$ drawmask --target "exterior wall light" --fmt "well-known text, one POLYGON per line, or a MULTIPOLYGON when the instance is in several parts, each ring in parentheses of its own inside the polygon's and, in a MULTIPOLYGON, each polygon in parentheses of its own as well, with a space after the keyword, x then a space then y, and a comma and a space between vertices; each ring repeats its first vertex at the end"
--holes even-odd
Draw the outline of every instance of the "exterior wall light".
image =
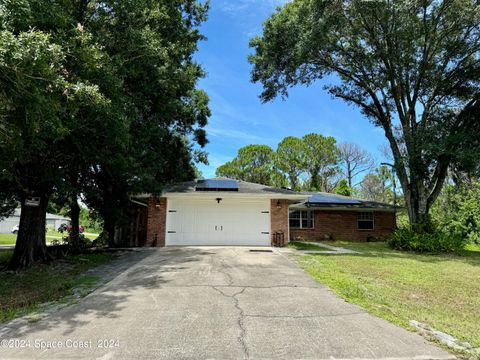
POLYGON ((222 200, 222 198, 216 198, 217 203, 219 204, 222 200))
POLYGON ((277 200, 276 206, 278 209, 282 208, 280 200, 277 200))

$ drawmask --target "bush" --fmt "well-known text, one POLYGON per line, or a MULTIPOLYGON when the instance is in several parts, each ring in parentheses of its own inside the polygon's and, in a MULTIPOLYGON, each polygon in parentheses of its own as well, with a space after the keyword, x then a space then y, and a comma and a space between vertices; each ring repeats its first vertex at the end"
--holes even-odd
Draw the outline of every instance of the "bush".
POLYGON ((86 237, 82 234, 79 234, 77 239, 72 238, 70 235, 66 237, 63 238, 63 240, 64 244, 68 245, 68 248, 70 252, 77 253, 81 252, 84 250, 92 246, 92 241, 86 237))
POLYGON ((450 233, 437 230, 433 230, 430 232, 422 232, 414 231, 412 228, 406 227, 395 230, 388 238, 387 242, 390 247, 394 249, 408 251, 437 253, 448 252, 454 252, 463 249, 468 240, 465 237, 458 233, 450 233))
POLYGON ((108 247, 109 243, 108 242, 108 235, 106 232, 102 232, 92 243, 92 247, 108 247))
POLYGON ((471 243, 480 243, 480 208, 478 204, 480 203, 480 182, 476 181, 471 183, 465 183, 457 186, 451 185, 447 185, 432 209, 432 215, 438 227, 444 231, 450 233, 459 233, 471 243))

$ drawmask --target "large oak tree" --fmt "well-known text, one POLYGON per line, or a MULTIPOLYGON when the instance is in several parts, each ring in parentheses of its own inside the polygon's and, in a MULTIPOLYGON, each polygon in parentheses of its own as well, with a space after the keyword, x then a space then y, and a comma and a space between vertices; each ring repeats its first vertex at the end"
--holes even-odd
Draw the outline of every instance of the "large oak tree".
POLYGON ((294 0, 278 10, 264 24, 263 35, 252 40, 251 45, 256 52, 249 58, 253 65, 252 80, 263 84, 262 101, 270 101, 278 95, 287 96, 289 87, 299 84, 308 85, 319 80, 332 95, 358 107, 375 125, 382 128, 391 148, 411 223, 416 224, 425 220, 444 183, 449 166, 470 166, 478 156, 478 147, 480 95, 480 6, 477 0, 386 0, 373 1, 353 0, 294 0))
POLYGON ((197 89, 197 81, 204 73, 192 57, 202 36, 197 29, 206 18, 207 6, 192 0, 124 0, 120 1, 78 0, 41 1, 37 0, 0 0, 0 181, 9 192, 0 194, 0 198, 19 200, 23 206, 16 247, 9 267, 16 268, 45 258, 45 214, 49 197, 54 193, 59 193, 71 202, 72 210, 77 213, 77 196, 83 193, 85 201, 103 216, 109 236, 113 237, 115 225, 132 192, 158 192, 165 183, 194 177, 193 160, 203 157, 192 144, 204 145, 206 141, 204 129, 209 115, 208 98, 204 92, 197 89), (26 197, 39 197, 39 207, 25 206, 26 197))

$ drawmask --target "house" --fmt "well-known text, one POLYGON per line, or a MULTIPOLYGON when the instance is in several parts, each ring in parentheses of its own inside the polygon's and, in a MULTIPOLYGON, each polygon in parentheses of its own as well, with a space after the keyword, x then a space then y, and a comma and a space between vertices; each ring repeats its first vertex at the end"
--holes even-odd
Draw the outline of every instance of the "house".
POLYGON ((184 182, 168 187, 157 197, 145 194, 132 197, 132 208, 129 215, 132 220, 128 225, 116 230, 115 238, 118 246, 155 246, 202 245, 270 246, 276 238, 283 238, 284 243, 299 237, 309 240, 323 240, 329 238, 351 240, 365 240, 371 237, 379 237, 390 233, 395 227, 395 214, 392 205, 362 201, 336 195, 321 193, 301 193, 286 189, 281 189, 237 180, 213 179, 184 182))
MULTIPOLYGON (((13 214, 8 217, 4 218, 0 221, 0 233, 10 233, 14 226, 19 225, 20 222, 21 208, 15 209, 13 214)), ((55 229, 56 231, 61 224, 70 222, 69 218, 49 213, 46 213, 46 225, 55 229)))

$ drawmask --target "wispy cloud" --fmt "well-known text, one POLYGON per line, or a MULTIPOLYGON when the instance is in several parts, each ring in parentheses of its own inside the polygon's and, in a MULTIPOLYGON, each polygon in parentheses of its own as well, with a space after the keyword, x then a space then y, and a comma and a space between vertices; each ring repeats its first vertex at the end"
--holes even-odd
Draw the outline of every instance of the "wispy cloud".
POLYGON ((273 9, 278 6, 282 6, 290 0, 238 0, 234 1, 230 0, 219 0, 220 8, 223 12, 231 15, 235 15, 239 13, 252 10, 254 8, 258 9, 260 7, 264 9, 273 9))
POLYGON ((247 144, 254 143, 265 143, 268 139, 246 132, 232 129, 222 128, 207 128, 207 134, 218 137, 228 138, 238 142, 247 144))

